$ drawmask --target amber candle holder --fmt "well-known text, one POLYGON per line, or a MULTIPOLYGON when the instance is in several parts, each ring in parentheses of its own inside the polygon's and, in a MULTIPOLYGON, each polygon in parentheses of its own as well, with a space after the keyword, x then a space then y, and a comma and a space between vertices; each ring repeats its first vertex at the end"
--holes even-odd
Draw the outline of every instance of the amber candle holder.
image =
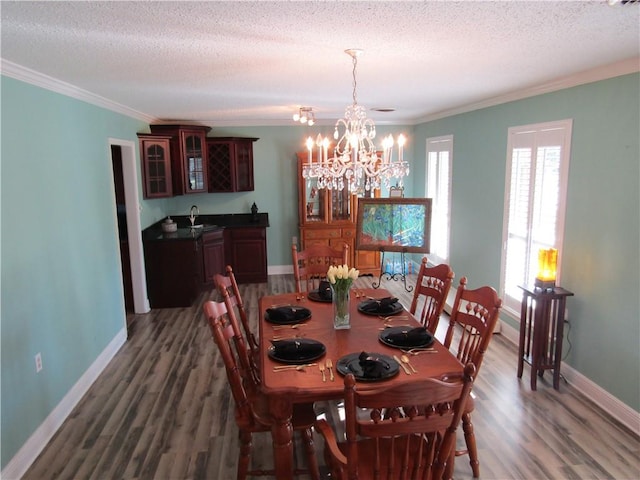
POLYGON ((540 249, 538 255, 538 271, 535 279, 534 286, 537 288, 545 290, 554 288, 555 286, 557 270, 557 249, 551 248, 547 249, 540 249))

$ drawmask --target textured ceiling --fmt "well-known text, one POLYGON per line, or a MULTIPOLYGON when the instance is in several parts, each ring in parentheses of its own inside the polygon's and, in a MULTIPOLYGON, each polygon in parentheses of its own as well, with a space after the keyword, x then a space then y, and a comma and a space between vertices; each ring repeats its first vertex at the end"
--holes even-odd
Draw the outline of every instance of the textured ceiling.
POLYGON ((214 125, 289 124, 298 105, 312 106, 320 123, 329 123, 342 116, 352 97, 352 64, 344 49, 363 48, 357 70, 357 100, 368 108, 394 108, 394 113, 369 112, 370 118, 383 123, 415 122, 553 82, 595 68, 622 62, 637 69, 640 52, 640 4, 611 5, 603 1, 417 2, 56 2, 1 2, 3 65, 21 66, 72 85, 156 119, 193 121, 214 125))

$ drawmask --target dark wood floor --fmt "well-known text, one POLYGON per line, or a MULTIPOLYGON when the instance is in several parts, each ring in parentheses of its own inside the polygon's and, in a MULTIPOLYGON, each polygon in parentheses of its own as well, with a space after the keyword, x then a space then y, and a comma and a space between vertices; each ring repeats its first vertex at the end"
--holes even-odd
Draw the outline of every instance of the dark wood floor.
MULTIPOLYGON (((192 308, 155 310, 135 317, 129 339, 71 414, 23 478, 28 479, 235 479, 238 442, 230 396, 223 367, 202 314, 201 305, 207 299, 219 300, 214 292, 205 292, 192 308)), ((640 440, 568 385, 562 383, 559 391, 553 390, 548 373, 538 384, 538 392, 530 392, 527 366, 521 382, 516 377, 516 348, 499 335, 495 335, 474 388, 477 406, 473 416, 483 479, 640 479, 640 440)), ((241 292, 252 319, 256 320, 259 296, 293 291, 292 275, 274 275, 265 284, 241 285, 241 292)), ((255 440, 255 462, 267 466, 271 463, 270 437, 266 433, 255 440)), ((383 281, 382 287, 391 290, 407 307, 411 296, 403 290, 401 282, 383 281)), ((461 479, 472 478, 466 456, 457 458, 454 477, 461 479)), ((356 287, 369 287, 372 280, 367 277, 357 280, 356 287)), ((315 445, 321 462, 323 443, 319 439, 315 445)), ((318 411, 333 412, 325 405, 318 405, 318 411)), ((407 283, 416 282, 413 275, 407 283)))

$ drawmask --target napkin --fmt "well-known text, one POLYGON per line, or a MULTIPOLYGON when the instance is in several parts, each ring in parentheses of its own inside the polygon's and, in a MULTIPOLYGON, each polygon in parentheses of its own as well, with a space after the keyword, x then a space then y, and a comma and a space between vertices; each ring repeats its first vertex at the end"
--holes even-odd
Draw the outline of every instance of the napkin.
POLYGON ((280 306, 282 307, 268 308, 266 311, 268 315, 270 320, 274 321, 285 322, 292 322, 296 320, 302 320, 308 317, 309 312, 306 308, 287 306, 280 306))
POLYGON ((432 335, 427 331, 425 327, 417 327, 411 329, 389 332, 385 337, 386 340, 395 345, 409 347, 419 345, 423 345, 427 343, 432 339, 432 335))
POLYGON ((276 358, 284 360, 298 360, 306 358, 311 358, 322 354, 325 348, 323 344, 317 341, 308 339, 296 338, 298 339, 276 340, 272 340, 271 342, 274 348, 273 354, 276 358))
POLYGON ((362 311, 370 313, 375 313, 380 314, 389 313, 393 312, 396 307, 395 305, 398 301, 398 299, 394 297, 384 297, 386 298, 368 300, 362 303, 360 307, 362 311))
POLYGON ((389 365, 375 357, 373 357, 368 353, 363 351, 359 356, 359 363, 363 373, 362 376, 366 378, 381 378, 386 372, 389 368, 389 365))
POLYGON ((332 300, 332 291, 330 285, 331 284, 327 281, 323 280, 319 282, 318 295, 322 300, 328 300, 326 301, 332 300))

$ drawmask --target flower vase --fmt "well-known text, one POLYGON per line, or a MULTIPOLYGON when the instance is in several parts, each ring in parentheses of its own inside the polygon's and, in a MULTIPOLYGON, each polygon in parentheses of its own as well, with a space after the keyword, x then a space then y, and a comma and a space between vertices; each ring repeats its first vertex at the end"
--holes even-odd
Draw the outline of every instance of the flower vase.
POLYGON ((350 287, 332 285, 332 299, 334 314, 334 329, 338 330, 343 329, 350 329, 349 298, 350 287))

